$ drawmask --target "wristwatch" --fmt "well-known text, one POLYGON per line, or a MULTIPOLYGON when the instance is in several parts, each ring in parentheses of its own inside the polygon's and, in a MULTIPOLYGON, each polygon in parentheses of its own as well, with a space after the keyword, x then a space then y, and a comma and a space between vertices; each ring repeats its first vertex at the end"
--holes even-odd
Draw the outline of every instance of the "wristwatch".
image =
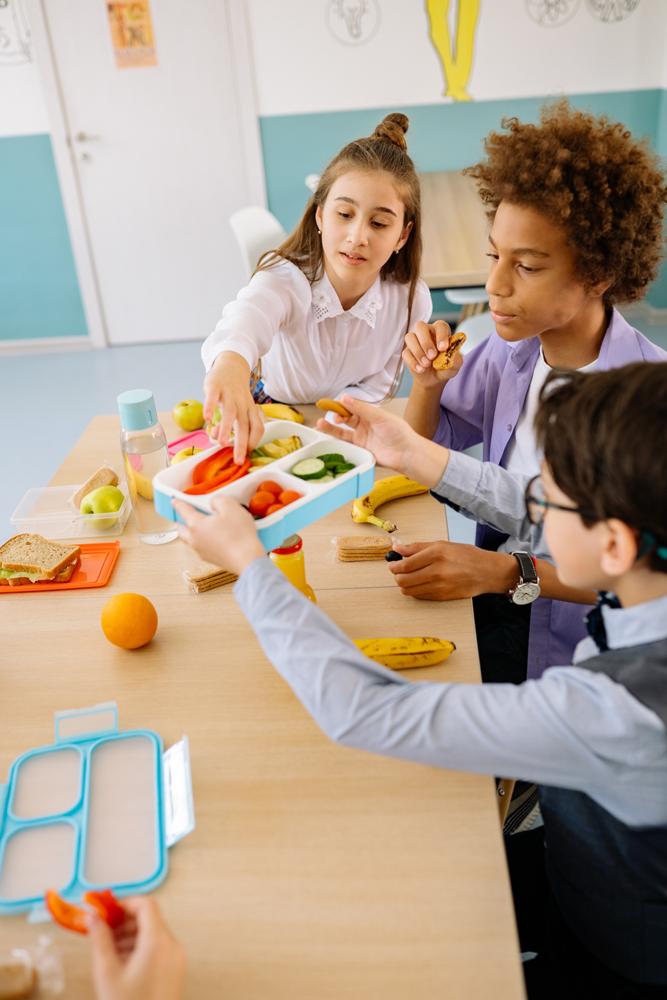
POLYGON ((520 605, 530 604, 539 596, 541 591, 534 558, 527 552, 515 551, 510 553, 518 560, 520 571, 520 578, 518 586, 507 593, 508 598, 515 604, 520 605))

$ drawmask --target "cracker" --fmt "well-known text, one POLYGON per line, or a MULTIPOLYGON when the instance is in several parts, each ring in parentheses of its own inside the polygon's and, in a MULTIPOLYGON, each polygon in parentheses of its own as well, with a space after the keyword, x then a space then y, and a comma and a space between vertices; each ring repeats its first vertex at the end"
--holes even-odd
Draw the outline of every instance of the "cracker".
POLYGON ((239 578, 235 574, 210 564, 204 564, 189 570, 180 570, 185 582, 192 593, 200 593, 205 592, 235 581, 239 578))
POLYGON ((337 557, 340 562, 348 562, 378 560, 382 560, 387 552, 392 549, 392 543, 388 538, 381 536, 347 536, 338 538, 336 542, 337 557))
POLYGON ((447 370, 452 367, 454 358, 465 342, 467 338, 465 333, 459 332, 452 335, 449 342, 448 347, 435 358, 432 364, 433 368, 438 371, 447 370))
POLYGON ((338 414, 342 417, 347 418, 353 415, 340 402, 330 399, 324 398, 317 401, 316 406, 325 411, 331 411, 338 414))

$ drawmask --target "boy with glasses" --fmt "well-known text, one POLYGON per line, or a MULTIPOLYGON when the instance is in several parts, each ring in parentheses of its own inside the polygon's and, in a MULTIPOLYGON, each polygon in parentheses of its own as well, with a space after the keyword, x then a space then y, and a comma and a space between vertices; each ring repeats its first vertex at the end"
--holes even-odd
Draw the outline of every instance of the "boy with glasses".
POLYGON ((372 450, 378 462, 427 484, 442 496, 463 479, 473 489, 480 520, 534 545, 544 533, 563 585, 601 593, 600 603, 589 616, 590 635, 578 645, 572 666, 558 666, 523 684, 414 683, 366 658, 322 612, 295 589, 265 555, 250 514, 229 498, 213 501, 218 515, 206 516, 181 503, 173 502, 186 524, 180 534, 203 558, 240 575, 234 593, 270 660, 325 732, 339 743, 429 765, 487 774, 509 774, 538 783, 544 827, 507 839, 522 951, 538 955, 524 965, 530 998, 667 1000, 667 525, 667 364, 639 364, 602 373, 560 373, 545 384, 536 421, 537 441, 544 450, 543 495, 534 481, 523 501, 528 478, 447 450, 420 436, 399 418, 345 395, 342 401, 352 414, 345 427, 320 424, 335 436, 372 450), (482 498, 503 495, 502 510, 482 498))

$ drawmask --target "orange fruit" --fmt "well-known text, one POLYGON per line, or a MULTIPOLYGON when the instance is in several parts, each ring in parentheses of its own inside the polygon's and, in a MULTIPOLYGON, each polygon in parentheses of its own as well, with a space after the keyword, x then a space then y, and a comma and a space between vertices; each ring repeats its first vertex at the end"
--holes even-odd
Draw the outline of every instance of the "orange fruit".
POLYGON ((125 649, 134 649, 146 645, 154 636, 158 625, 158 618, 156 610, 150 601, 142 595, 131 593, 114 595, 105 605, 102 612, 101 623, 104 634, 112 644, 125 649))

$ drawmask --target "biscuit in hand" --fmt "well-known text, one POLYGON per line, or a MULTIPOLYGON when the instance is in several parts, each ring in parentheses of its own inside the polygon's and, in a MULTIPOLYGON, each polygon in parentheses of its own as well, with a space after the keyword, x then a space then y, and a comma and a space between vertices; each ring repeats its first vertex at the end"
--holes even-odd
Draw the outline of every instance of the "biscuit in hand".
POLYGON ((317 401, 316 406, 322 410, 335 412, 342 417, 347 418, 353 415, 340 402, 330 399, 324 398, 317 401))
POLYGON ((436 357, 432 363, 433 369, 438 371, 447 370, 452 367, 454 358, 465 342, 467 338, 465 333, 461 332, 452 334, 447 348, 436 357))

